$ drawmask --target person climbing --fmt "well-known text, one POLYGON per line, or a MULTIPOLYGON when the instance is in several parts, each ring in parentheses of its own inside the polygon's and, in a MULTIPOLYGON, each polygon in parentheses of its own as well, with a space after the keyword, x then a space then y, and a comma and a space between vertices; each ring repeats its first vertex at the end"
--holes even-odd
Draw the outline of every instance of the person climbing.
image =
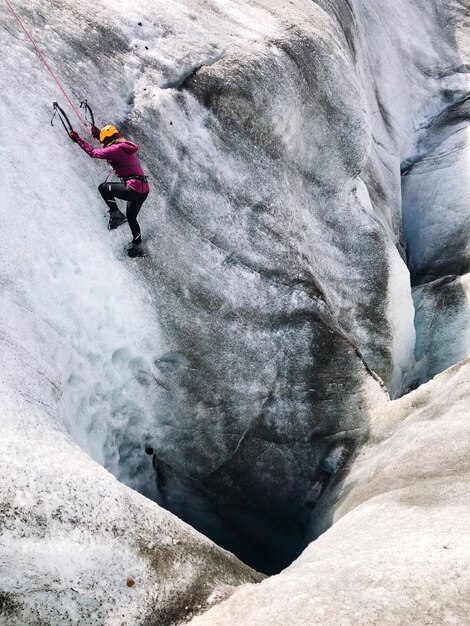
POLYGON ((92 124, 92 135, 99 140, 103 148, 95 149, 82 139, 76 131, 70 131, 68 136, 84 150, 91 158, 106 159, 122 182, 105 182, 99 185, 99 191, 109 210, 109 229, 115 229, 127 221, 131 230, 133 239, 127 254, 131 257, 144 257, 145 253, 142 246, 141 230, 137 218, 140 210, 150 191, 149 184, 142 168, 135 154, 139 147, 134 143, 121 137, 117 129, 111 125, 104 126, 101 130, 92 124), (127 200, 126 217, 118 208, 116 199, 127 200))

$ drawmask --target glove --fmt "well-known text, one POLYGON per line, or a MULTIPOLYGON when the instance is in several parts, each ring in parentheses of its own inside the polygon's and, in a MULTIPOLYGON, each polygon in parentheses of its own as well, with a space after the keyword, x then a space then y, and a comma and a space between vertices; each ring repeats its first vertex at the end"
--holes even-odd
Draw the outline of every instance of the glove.
POLYGON ((79 139, 80 138, 77 132, 75 131, 70 131, 69 135, 72 140, 72 141, 77 142, 79 139))
POLYGON ((94 125, 92 125, 91 128, 91 132, 93 136, 95 139, 99 139, 99 137, 100 129, 98 128, 94 125))

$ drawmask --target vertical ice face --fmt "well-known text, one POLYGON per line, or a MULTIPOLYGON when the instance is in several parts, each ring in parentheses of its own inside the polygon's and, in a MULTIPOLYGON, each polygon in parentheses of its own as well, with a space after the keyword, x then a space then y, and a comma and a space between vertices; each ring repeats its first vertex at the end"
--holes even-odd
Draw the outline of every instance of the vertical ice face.
POLYGON ((414 374, 414 385, 420 384, 432 378, 437 374, 459 361, 465 359, 470 354, 470 337, 469 333, 470 315, 468 294, 469 290, 469 275, 460 276, 450 275, 415 288, 414 297, 416 312, 416 321, 417 341, 415 354, 417 363, 414 374))
MULTIPOLYGON (((2 46, 7 50, 0 75, 4 104, 0 121, 2 137, 0 162, 3 173, 0 272, 1 280, 2 376, 17 393, 44 407, 82 448, 124 482, 145 493, 155 493, 152 471, 142 452, 143 439, 153 423, 155 412, 154 400, 138 371, 150 367, 154 356, 161 353, 160 338, 155 313, 148 292, 124 258, 126 244, 130 237, 127 227, 112 233, 106 231, 106 213, 97 196, 96 186, 106 175, 106 164, 87 162, 68 138, 58 120, 51 128, 52 100, 58 96, 53 83, 27 42, 17 31, 17 24, 7 12, 2 14, 2 46)), ((51 22, 40 17, 42 6, 38 3, 36 13, 24 12, 21 16, 39 38, 43 52, 67 87, 67 69, 69 61, 77 72, 91 61, 83 58, 66 43, 69 33, 75 30, 67 12, 61 32, 52 34, 51 22), (43 38, 34 28, 43 23, 43 38)), ((68 111, 75 128, 80 129, 80 122, 68 111)))
MULTIPOLYGON (((130 234, 124 229, 110 233, 106 229, 107 218, 96 190, 107 170, 86 159, 68 139, 59 123, 51 128, 52 102, 59 94, 5 10, 0 14, 0 36, 4 57, 0 71, 2 97, 0 163, 2 172, 0 248, 0 571, 0 622, 9 624, 70 623, 162 623, 186 616, 222 591, 220 587, 258 579, 254 573, 150 501, 116 481, 109 472, 138 491, 155 496, 156 488, 151 463, 144 453, 145 439, 155 426, 154 359, 169 350, 162 340, 149 287, 124 253, 130 234)), ((96 20, 92 26, 76 12, 73 3, 18 3, 14 3, 76 104, 86 95, 99 104, 103 87, 99 79, 109 71, 117 80, 107 103, 118 117, 124 114, 134 69, 122 63, 122 39, 108 16, 103 5, 82 4, 81 9, 96 20), (105 22, 112 30, 100 29, 105 22)))
POLYGON ((470 467, 470 424, 468 418, 470 363, 467 359, 401 399, 380 405, 371 426, 371 439, 351 465, 341 488, 335 490, 334 524, 287 569, 256 586, 242 586, 230 598, 189 623, 193 626, 222 626, 228 622, 237 626, 248 624, 323 624, 328 625, 379 622, 383 624, 441 622, 466 623, 469 610, 468 588, 470 581, 470 545, 461 538, 467 538, 469 527, 468 475, 470 467))
MULTIPOLYGON (((182 92, 160 97, 157 110, 148 109, 148 126, 162 130, 163 142, 155 168, 165 191, 165 213, 155 232, 160 268, 157 305, 165 335, 172 337, 174 351, 185 356, 190 366, 163 373, 160 401, 165 418, 152 443, 168 485, 183 490, 172 502, 169 486, 165 498, 181 514, 204 527, 197 496, 214 504, 217 514, 243 530, 244 543, 258 543, 260 567, 271 567, 262 560, 287 535, 297 551, 302 544, 302 528, 315 513, 318 498, 336 477, 322 469, 326 458, 341 448, 343 464, 367 434, 368 412, 376 392, 373 373, 380 375, 395 395, 401 393, 414 352, 413 312, 408 271, 389 238, 393 226, 383 222, 359 176, 370 160, 371 127, 363 91, 336 23, 314 5, 302 5, 302 27, 297 22, 287 32, 252 46, 241 46, 186 78, 182 92), (275 520, 267 533, 260 519, 275 520)), ((399 182, 399 160, 396 156, 396 175, 399 182)))
MULTIPOLYGON (((412 285, 422 285, 413 297, 419 308, 416 313, 417 342, 415 358, 421 361, 415 367, 410 357, 404 386, 420 384, 467 354, 466 341, 456 340, 459 335, 464 337, 468 314, 464 294, 460 291, 458 277, 468 271, 468 202, 468 103, 469 85, 466 64, 468 60, 468 17, 461 3, 453 2, 430 11, 424 3, 394 3, 377 11, 374 2, 356 3, 357 28, 361 36, 357 51, 359 71, 365 79, 363 85, 372 122, 372 148, 369 161, 361 174, 375 210, 408 266, 412 285), (444 332, 448 315, 438 303, 450 302, 451 289, 455 292, 451 306, 456 318, 444 332), (393 43, 392 48, 377 43, 382 38, 393 43), (432 280, 447 278, 433 286, 432 280), (451 288, 450 281, 452 276, 457 278, 451 288), (397 171, 401 168, 401 182, 397 171), (444 290, 440 298, 440 285, 444 290)), ((403 302, 395 289, 390 311, 395 323, 403 317, 403 302)), ((393 342, 402 355, 410 350, 411 342, 400 341, 395 326, 393 342)), ((412 336, 402 326, 403 338, 412 336)))
POLYGON ((460 90, 449 91, 448 102, 440 104, 441 110, 423 124, 418 137, 416 157, 408 166, 403 177, 403 215, 408 258, 416 308, 415 320, 417 331, 415 385, 424 382, 470 354, 468 328, 470 312, 466 292, 470 259, 470 211, 468 200, 470 189, 470 150, 468 124, 470 117, 469 95, 470 84, 467 80, 467 94, 462 97, 463 83, 452 78, 460 90))

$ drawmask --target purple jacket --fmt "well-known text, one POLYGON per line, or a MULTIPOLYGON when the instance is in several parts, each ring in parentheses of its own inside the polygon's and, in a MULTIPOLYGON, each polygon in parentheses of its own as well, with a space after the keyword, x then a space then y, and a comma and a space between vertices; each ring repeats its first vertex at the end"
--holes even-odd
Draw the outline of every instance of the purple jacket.
MULTIPOLYGON (((101 149, 96 149, 91 146, 85 141, 79 137, 77 141, 78 145, 90 156, 97 159, 106 159, 111 165, 115 173, 118 177, 123 178, 134 175, 139 176, 144 176, 144 172, 135 154, 138 149, 137 145, 125 139, 121 139, 112 145, 101 149)), ((149 182, 131 179, 126 182, 127 187, 135 191, 143 193, 149 193, 149 182)))

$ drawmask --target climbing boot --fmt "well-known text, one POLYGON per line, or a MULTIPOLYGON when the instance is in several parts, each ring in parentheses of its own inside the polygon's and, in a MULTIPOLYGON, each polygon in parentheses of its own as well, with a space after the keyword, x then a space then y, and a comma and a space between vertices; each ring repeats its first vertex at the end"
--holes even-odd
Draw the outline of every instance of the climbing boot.
POLYGON ((142 243, 132 243, 131 247, 128 250, 128 256, 132 258, 140 257, 144 257, 147 255, 146 254, 143 248, 142 243))
POLYGON ((110 216, 108 225, 108 229, 111 230, 118 228, 120 225, 124 224, 127 220, 127 219, 123 213, 119 210, 114 210, 116 211, 110 211, 109 214, 110 216))

